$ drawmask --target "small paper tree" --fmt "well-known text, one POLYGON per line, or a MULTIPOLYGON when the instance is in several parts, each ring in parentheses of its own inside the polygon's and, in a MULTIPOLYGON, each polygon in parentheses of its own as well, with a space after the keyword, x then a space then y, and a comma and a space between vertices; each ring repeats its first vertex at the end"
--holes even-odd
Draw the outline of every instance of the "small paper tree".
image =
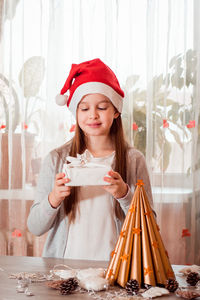
POLYGON ((150 205, 144 188, 144 184, 142 180, 138 180, 136 189, 127 214, 122 227, 121 232, 114 250, 111 255, 112 256, 106 274, 106 279, 113 285, 116 281, 120 286, 124 287, 129 279, 135 279, 139 282, 140 286, 145 284, 154 286, 159 285, 165 285, 168 278, 175 278, 172 268, 159 231, 159 228, 156 222, 152 209, 150 205))

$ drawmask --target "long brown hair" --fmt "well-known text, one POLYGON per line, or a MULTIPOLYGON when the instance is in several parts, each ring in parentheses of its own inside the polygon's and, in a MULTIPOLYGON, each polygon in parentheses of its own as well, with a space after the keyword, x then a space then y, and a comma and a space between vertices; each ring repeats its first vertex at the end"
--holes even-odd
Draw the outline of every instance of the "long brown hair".
MULTIPOLYGON (((128 145, 125 139, 123 129, 121 115, 119 115, 115 120, 114 118, 113 123, 110 129, 110 136, 113 142, 115 149, 115 156, 113 169, 120 174, 125 183, 126 181, 126 173, 127 153, 128 145)), ((72 187, 71 192, 69 196, 65 198, 64 203, 65 211, 69 218, 69 221, 72 222, 75 220, 77 208, 78 208, 78 201, 77 192, 79 187, 72 187)), ((75 135, 72 141, 71 149, 69 155, 76 157, 77 154, 82 154, 86 149, 86 145, 84 133, 81 129, 77 124, 75 131, 75 135)), ((117 200, 116 202, 115 211, 117 216, 121 219, 123 218, 123 213, 117 200)))

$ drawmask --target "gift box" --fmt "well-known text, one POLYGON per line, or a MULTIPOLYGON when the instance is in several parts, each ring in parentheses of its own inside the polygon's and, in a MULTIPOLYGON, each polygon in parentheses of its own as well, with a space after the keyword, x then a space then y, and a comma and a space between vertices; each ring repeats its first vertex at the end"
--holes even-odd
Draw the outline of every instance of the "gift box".
POLYGON ((75 157, 68 156, 66 160, 67 160, 68 163, 63 164, 63 171, 66 175, 66 178, 70 178, 70 182, 69 182, 64 185, 69 186, 80 186, 103 185, 107 185, 111 184, 107 182, 102 179, 106 176, 108 176, 109 178, 108 172, 112 169, 110 165, 106 165, 104 164, 91 162, 89 158, 85 154, 79 155, 79 154, 75 157))

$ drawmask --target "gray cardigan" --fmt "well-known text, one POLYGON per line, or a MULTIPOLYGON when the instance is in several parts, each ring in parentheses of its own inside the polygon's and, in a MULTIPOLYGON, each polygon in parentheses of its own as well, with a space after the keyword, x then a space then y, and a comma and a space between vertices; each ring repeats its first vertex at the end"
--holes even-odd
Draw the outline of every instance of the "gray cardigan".
MULTIPOLYGON (((54 257, 63 258, 64 256, 67 240, 69 227, 68 218, 65 213, 63 203, 57 208, 52 208, 48 200, 48 196, 54 187, 55 175, 62 171, 63 164, 65 160, 66 156, 68 156, 71 145, 71 141, 61 147, 50 152, 44 160, 41 169, 38 179, 35 197, 35 200, 31 208, 27 223, 29 231, 38 236, 39 236, 49 231, 47 237, 43 251, 43 257, 54 257)), ((130 188, 128 194, 122 199, 117 199, 125 215, 127 212, 134 193, 135 185, 138 179, 142 179, 144 182, 144 186, 150 202, 151 206, 153 205, 151 187, 147 168, 145 159, 142 153, 135 149, 130 147, 128 151, 127 168, 127 183, 130 188)), ((119 234, 122 225, 122 221, 115 217, 117 231, 119 234)))

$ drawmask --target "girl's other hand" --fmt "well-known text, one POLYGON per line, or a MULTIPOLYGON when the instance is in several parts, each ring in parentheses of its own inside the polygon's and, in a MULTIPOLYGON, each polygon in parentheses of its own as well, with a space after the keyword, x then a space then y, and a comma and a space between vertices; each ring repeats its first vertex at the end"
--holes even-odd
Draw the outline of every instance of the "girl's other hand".
POLYGON ((71 187, 69 186, 65 186, 65 183, 69 182, 70 180, 69 178, 65 178, 65 173, 58 173, 56 175, 54 187, 52 191, 49 195, 48 199, 50 203, 53 208, 57 208, 65 198, 65 197, 69 196, 71 191, 71 187))
POLYGON ((128 187, 126 183, 123 180, 121 176, 118 172, 115 172, 112 170, 108 172, 108 174, 110 177, 105 176, 103 180, 110 183, 110 185, 107 185, 103 186, 104 189, 111 194, 114 198, 119 199, 125 197, 128 191, 128 187))

